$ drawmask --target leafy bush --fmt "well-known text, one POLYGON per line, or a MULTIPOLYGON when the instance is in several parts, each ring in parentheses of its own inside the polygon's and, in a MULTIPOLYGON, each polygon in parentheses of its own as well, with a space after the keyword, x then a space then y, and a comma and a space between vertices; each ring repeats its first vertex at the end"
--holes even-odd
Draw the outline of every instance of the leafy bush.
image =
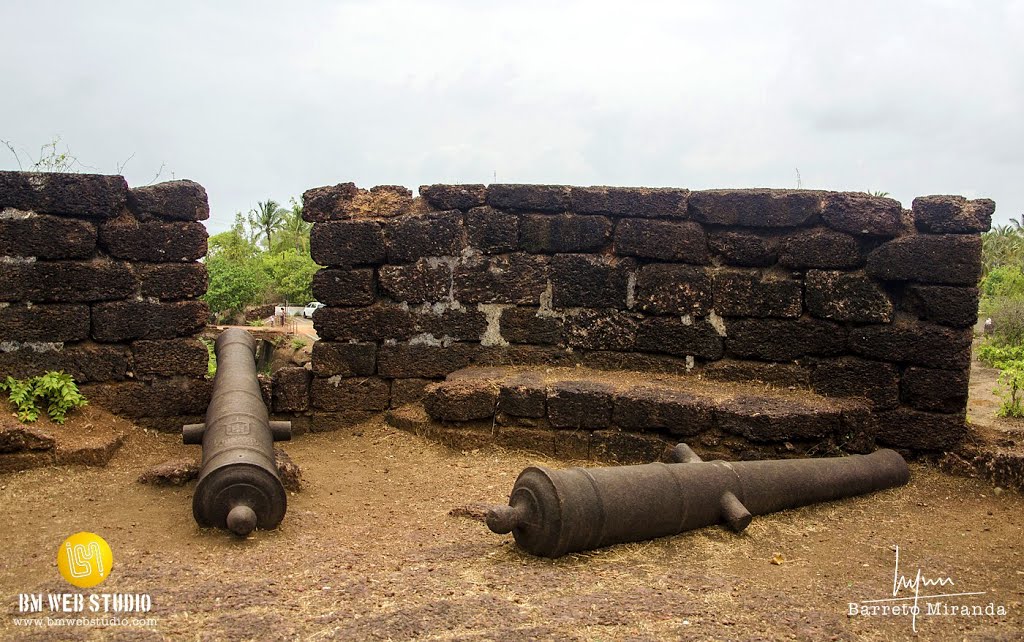
POLYGON ((206 346, 208 353, 208 370, 206 376, 207 379, 212 379, 215 377, 217 369, 217 359, 215 351, 215 342, 208 339, 201 338, 202 343, 206 346))
POLYGON ((0 390, 6 390, 9 394, 9 401, 15 406, 17 419, 24 423, 31 423, 38 419, 40 412, 37 401, 44 403, 48 415, 53 422, 61 425, 65 422, 68 412, 86 405, 88 402, 80 392, 72 377, 62 371, 57 372, 50 371, 42 375, 25 380, 21 380, 8 376, 0 385, 0 390))
POLYGON ((1024 408, 1021 404, 1022 390, 1024 390, 1024 361, 1003 362, 998 380, 1003 389, 1000 393, 1002 403, 997 413, 1001 417, 1024 417, 1024 408))
POLYGON ((978 349, 977 356, 981 362, 991 367, 1002 368, 1007 364, 1011 362, 1020 361, 1024 362, 1024 345, 999 345, 990 341, 981 344, 978 349))
POLYGON ((298 338, 294 338, 291 342, 293 349, 298 350, 303 348, 308 345, 306 341, 298 338))
POLYGON ((987 314, 993 321, 993 330, 992 341, 998 345, 1009 346, 1024 345, 1024 299, 1017 299, 1005 297, 993 301, 987 314))

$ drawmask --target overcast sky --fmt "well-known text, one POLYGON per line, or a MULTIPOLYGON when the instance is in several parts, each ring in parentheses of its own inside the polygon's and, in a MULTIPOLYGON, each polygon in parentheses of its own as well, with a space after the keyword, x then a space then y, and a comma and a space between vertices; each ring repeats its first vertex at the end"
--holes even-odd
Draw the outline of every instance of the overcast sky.
MULTIPOLYGON (((57 2, 3 0, 0 4, 0 139, 12 141, 27 158, 56 134, 88 168, 111 174, 130 157, 123 171, 132 186, 149 183, 163 165, 162 179, 192 178, 210 192, 212 233, 227 228, 234 215, 269 197, 283 203, 311 187, 353 180, 361 186, 447 182, 507 182, 712 187, 797 187, 797 169, 805 188, 888 191, 908 207, 916 194, 952 193, 995 198, 1000 223, 1024 213, 1024 0, 709 2, 406 1, 238 2, 57 2)), ((0 146, 0 169, 17 169, 15 159, 0 146)))

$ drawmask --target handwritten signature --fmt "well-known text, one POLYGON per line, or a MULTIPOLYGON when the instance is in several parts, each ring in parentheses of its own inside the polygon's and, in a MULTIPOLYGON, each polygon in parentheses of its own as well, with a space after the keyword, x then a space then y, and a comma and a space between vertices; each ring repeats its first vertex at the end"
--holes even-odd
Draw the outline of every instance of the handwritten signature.
POLYGON ((911 614, 913 631, 917 633, 916 622, 917 616, 920 612, 919 601, 923 599, 929 599, 965 596, 984 595, 984 592, 962 592, 945 594, 941 593, 921 595, 921 590, 931 587, 938 587, 955 586, 954 580, 950 577, 927 578, 919 567, 913 576, 901 575, 900 564, 899 545, 895 549, 895 563, 892 593, 892 598, 872 600, 862 600, 860 604, 874 604, 909 601, 913 603, 907 610, 911 614), (900 596, 901 589, 913 595, 900 596))

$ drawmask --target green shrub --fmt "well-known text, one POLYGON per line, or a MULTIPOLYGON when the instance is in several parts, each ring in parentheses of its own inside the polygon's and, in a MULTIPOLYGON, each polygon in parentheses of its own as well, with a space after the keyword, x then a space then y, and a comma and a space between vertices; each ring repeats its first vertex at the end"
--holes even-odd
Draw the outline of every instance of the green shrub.
POLYGON ((998 345, 1007 346, 1024 345, 1024 299, 1018 299, 1007 297, 1003 297, 991 300, 987 316, 992 319, 993 327, 992 342, 998 345))
POLYGON ((293 349, 298 350, 303 348, 308 345, 306 341, 298 338, 294 338, 291 342, 293 349))
POLYGON ((209 339, 201 338, 202 343, 206 346, 208 353, 208 370, 206 376, 207 379, 212 379, 215 377, 217 369, 217 359, 215 351, 215 342, 209 339))
POLYGON ((9 401, 15 406, 17 419, 24 423, 30 423, 37 420, 41 412, 36 401, 42 402, 50 419, 57 424, 64 424, 69 411, 87 405, 88 402, 80 392, 72 377, 62 371, 57 372, 49 371, 43 375, 24 380, 20 380, 9 376, 0 385, 0 390, 7 390, 9 401))
POLYGON ((1019 361, 1024 362, 1024 345, 999 345, 991 341, 988 341, 981 344, 978 349, 977 355, 980 361, 988 366, 1002 369, 1004 365, 1012 362, 1019 361))
POLYGON ((998 380, 1002 390, 997 390, 1003 400, 997 415, 1004 417, 1024 417, 1024 409, 1021 404, 1022 390, 1024 390, 1024 361, 1010 361, 1003 364, 998 380))

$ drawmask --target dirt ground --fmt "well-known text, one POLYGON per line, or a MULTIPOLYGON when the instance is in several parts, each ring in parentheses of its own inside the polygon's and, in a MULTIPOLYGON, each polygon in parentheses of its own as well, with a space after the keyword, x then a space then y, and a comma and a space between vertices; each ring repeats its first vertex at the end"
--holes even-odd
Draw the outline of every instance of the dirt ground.
POLYGON ((1024 561, 1020 546, 1024 529, 1024 497, 914 464, 910 486, 867 496, 757 518, 742 536, 715 526, 665 539, 550 560, 533 558, 517 550, 510 536, 493 535, 480 522, 447 515, 450 509, 470 502, 504 502, 518 472, 528 464, 566 465, 523 453, 492 449, 458 453, 375 422, 338 433, 302 436, 284 448, 304 470, 305 490, 292 495, 282 527, 240 541, 223 532, 199 530, 191 517, 191 486, 161 489, 136 483, 138 474, 155 463, 198 453, 173 436, 135 430, 107 468, 51 467, 0 476, 0 497, 7 526, 1 534, 0 596, 7 616, 0 624, 0 637, 24 639, 498 639, 898 639, 912 636, 911 616, 848 616, 849 602, 892 597, 896 545, 900 546, 901 576, 952 577, 957 592, 981 592, 985 595, 949 599, 949 603, 1004 606, 1006 616, 918 616, 916 624, 921 639, 1019 639, 1024 628, 1024 561), (35 629, 15 626, 19 593, 68 592, 53 562, 62 539, 83 529, 103 536, 116 558, 110 579, 89 592, 149 593, 155 627, 35 629))

